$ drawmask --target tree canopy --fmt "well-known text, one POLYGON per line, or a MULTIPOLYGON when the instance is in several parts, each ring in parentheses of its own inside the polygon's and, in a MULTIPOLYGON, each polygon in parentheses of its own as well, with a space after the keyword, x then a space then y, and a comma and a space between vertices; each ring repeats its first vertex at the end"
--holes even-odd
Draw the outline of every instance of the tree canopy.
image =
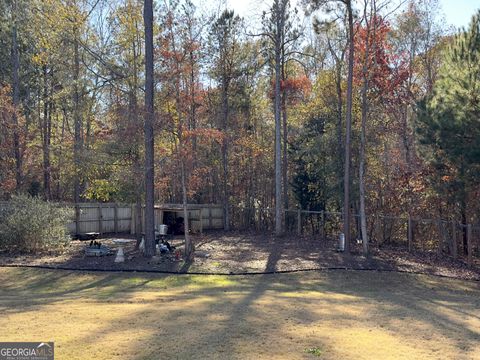
POLYGON ((371 226, 362 220, 375 214, 445 216, 457 221, 478 221, 478 183, 480 155, 480 46, 479 13, 475 15, 468 29, 453 31, 443 23, 437 0, 302 1, 296 9, 288 0, 275 0, 257 17, 243 18, 227 7, 201 7, 188 0, 152 1, 151 52, 145 53, 144 2, 139 0, 106 1, 102 0, 0 0, 0 198, 9 199, 13 194, 28 192, 53 201, 113 201, 134 203, 140 208, 145 201, 145 154, 152 149, 154 176, 148 198, 163 203, 223 203, 225 226, 234 226, 241 214, 254 214, 258 208, 275 217, 278 235, 288 223, 285 210, 301 209, 334 211, 344 214, 348 233, 366 238, 371 226), (147 74, 144 67, 146 59, 153 64, 147 74), (361 214, 348 221, 348 214, 361 214))

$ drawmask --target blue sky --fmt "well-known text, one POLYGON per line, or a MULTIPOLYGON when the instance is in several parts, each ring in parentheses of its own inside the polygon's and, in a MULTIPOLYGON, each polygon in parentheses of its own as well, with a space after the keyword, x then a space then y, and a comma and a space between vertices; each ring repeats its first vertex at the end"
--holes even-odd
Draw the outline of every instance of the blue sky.
POLYGON ((457 27, 467 27, 470 21, 472 16, 480 7, 480 0, 440 0, 441 5, 447 22, 448 23, 457 27))

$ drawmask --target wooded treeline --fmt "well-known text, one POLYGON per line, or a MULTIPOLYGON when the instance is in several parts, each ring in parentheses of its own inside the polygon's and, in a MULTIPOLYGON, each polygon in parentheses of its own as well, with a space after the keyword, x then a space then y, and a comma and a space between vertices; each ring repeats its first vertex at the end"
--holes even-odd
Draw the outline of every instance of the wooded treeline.
MULTIPOLYGON (((390 0, 306 0, 295 10, 288 0, 273 0, 271 8, 255 19, 243 19, 227 8, 200 10, 189 0, 154 1, 154 75, 155 201, 170 203, 191 203, 223 203, 227 228, 232 207, 277 208, 277 218, 288 208, 360 213, 359 230, 366 239, 366 214, 382 214, 438 217, 464 223, 478 223, 478 171, 480 159, 480 12, 474 18, 469 28, 456 32, 446 27, 436 0, 410 0, 403 4, 390 0)), ((78 201, 98 200, 140 203, 144 201, 145 44, 142 0, 0 0, 0 197, 8 199, 14 192, 27 192, 49 200, 78 201)), ((282 232, 280 220, 276 230, 282 232)))

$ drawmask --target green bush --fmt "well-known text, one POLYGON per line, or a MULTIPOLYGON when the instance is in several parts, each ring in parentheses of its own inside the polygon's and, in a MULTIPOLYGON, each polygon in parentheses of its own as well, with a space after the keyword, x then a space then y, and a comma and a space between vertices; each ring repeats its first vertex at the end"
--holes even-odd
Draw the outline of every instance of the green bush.
POLYGON ((71 209, 63 208, 35 197, 20 195, 12 198, 0 211, 0 250, 12 252, 39 252, 47 250, 59 250, 66 246, 70 239, 67 229, 67 223, 73 218, 73 212, 71 209))

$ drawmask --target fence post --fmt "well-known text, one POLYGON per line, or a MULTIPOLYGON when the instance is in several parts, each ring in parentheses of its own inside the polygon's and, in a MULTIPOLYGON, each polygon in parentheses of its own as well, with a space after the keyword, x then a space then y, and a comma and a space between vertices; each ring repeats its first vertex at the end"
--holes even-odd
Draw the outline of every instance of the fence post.
POLYGON ((136 224, 135 220, 136 218, 135 211, 135 207, 132 203, 131 207, 130 216, 131 216, 130 221, 130 233, 132 234, 136 234, 136 224))
POLYGON ((467 261, 468 265, 472 265, 473 260, 473 256, 472 251, 473 253, 472 238, 472 226, 473 225, 469 224, 467 226, 467 261))
POLYGON ((456 224, 454 220, 452 223, 452 247, 451 247, 453 259, 456 260, 457 260, 457 239, 456 237, 457 233, 456 228, 456 224))
POLYGON ((444 234, 442 226, 442 221, 440 218, 437 220, 438 234, 438 246, 437 251, 438 255, 441 255, 443 246, 444 234))
POLYGON ((200 228, 200 234, 203 235, 203 208, 200 208, 199 211, 200 228))
POLYGON ((376 229, 376 238, 378 243, 380 244, 382 242, 381 229, 380 217, 378 214, 374 217, 376 218, 375 222, 377 223, 375 225, 376 229))
POLYGON ((413 223, 410 213, 408 216, 408 251, 410 252, 412 251, 413 235, 413 223))
POLYGON ((102 208, 102 204, 100 203, 98 203, 98 218, 99 230, 100 236, 103 232, 103 221, 102 208))
POLYGON ((114 232, 117 233, 118 233, 118 205, 116 202, 114 205, 114 232))
POLYGON ((326 239, 325 222, 325 212, 323 209, 321 212, 321 230, 322 232, 321 237, 322 235, 322 240, 325 241, 326 239))
POLYGON ((75 230, 77 236, 80 232, 80 211, 78 203, 75 203, 75 230))
POLYGON ((213 208, 209 207, 209 227, 212 228, 213 228, 213 222, 212 213, 212 209, 213 208))
POLYGON ((301 209, 298 209, 297 212, 297 232, 298 236, 301 236, 302 232, 302 222, 301 213, 301 209))

